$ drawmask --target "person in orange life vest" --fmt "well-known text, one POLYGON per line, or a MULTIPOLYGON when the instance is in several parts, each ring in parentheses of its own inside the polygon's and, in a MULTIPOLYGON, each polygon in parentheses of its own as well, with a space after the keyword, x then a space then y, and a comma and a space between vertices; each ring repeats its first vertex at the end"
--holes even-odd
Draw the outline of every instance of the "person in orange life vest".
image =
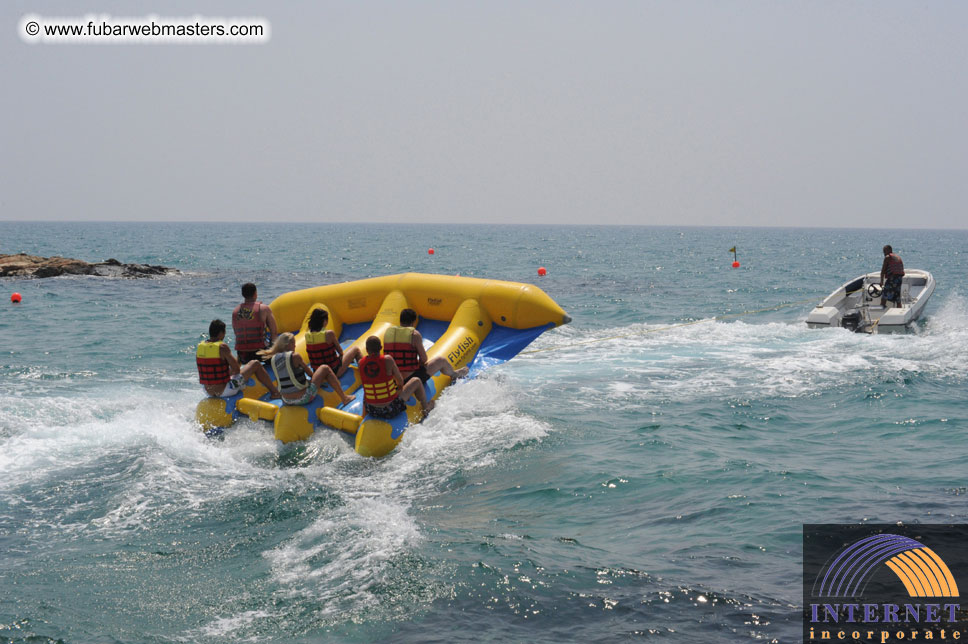
POLYGON ((246 363, 253 359, 257 359, 256 352, 268 348, 277 336, 277 325, 270 308, 257 300, 257 286, 252 283, 245 283, 241 288, 244 302, 236 306, 232 314, 232 324, 236 340, 235 347, 240 363, 246 363), (267 329, 269 336, 267 340, 266 336, 267 329))
POLYGON ((394 358, 404 380, 408 380, 412 376, 420 378, 421 382, 426 382, 434 374, 440 371, 454 379, 466 376, 468 372, 468 366, 455 370, 444 356, 439 356, 428 362, 428 358, 421 334, 414 327, 418 317, 414 310, 408 308, 402 310, 400 314, 400 326, 395 326, 388 328, 384 336, 385 352, 394 358))
POLYGON ((312 313, 308 322, 308 329, 305 335, 306 348, 310 361, 311 368, 315 370, 322 365, 328 366, 340 378, 352 362, 362 357, 362 352, 356 347, 351 347, 345 354, 333 330, 324 330, 329 320, 328 312, 323 309, 315 309, 312 313))
POLYGON ((880 283, 883 288, 881 302, 881 306, 885 307, 887 301, 891 301, 897 306, 901 306, 900 299, 900 295, 902 280, 904 274, 903 262, 899 256, 893 253, 892 245, 885 245, 882 250, 884 258, 880 275, 880 283))
POLYGON ((418 377, 412 377, 405 381, 392 356, 382 353, 383 346, 378 336, 369 336, 366 341, 367 355, 359 361, 359 371, 364 390, 364 409, 367 415, 377 418, 389 419, 406 410, 405 401, 413 395, 421 402, 425 413, 433 409, 436 403, 427 399, 423 384, 418 377))
POLYGON ((296 344, 295 336, 291 333, 286 332, 279 335, 271 347, 257 352, 260 359, 271 361, 271 366, 276 377, 283 402, 288 405, 304 405, 309 403, 316 397, 318 389, 325 380, 333 388, 344 404, 352 402, 353 398, 345 394, 338 380, 330 367, 323 365, 314 371, 305 363, 299 354, 295 352, 296 344))
POLYGON ((199 374, 199 380, 207 394, 212 397, 229 398, 241 392, 243 382, 253 375, 268 389, 272 397, 276 398, 280 397, 280 393, 259 361, 253 360, 241 366, 224 341, 226 326, 223 321, 216 319, 209 324, 209 340, 199 344, 196 353, 196 362, 199 374))

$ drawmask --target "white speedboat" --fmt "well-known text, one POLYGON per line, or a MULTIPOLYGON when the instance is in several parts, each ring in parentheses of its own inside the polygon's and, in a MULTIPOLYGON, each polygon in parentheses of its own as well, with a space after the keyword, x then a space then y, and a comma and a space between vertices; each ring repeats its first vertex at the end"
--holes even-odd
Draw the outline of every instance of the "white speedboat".
POLYGON ((930 272, 914 269, 905 269, 905 275, 902 280, 899 308, 888 301, 886 308, 881 306, 880 272, 874 272, 863 275, 841 286, 810 312, 805 321, 810 328, 844 327, 857 332, 878 333, 904 330, 921 316, 928 301, 935 288, 935 280, 930 272))

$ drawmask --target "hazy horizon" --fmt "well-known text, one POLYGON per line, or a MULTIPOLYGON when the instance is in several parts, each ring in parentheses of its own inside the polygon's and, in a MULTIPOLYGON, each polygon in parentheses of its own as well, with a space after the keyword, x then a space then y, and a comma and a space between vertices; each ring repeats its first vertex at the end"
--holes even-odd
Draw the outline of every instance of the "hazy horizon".
POLYGON ((154 7, 107 0, 82 8, 68 1, 4 3, 1 78, 8 97, 0 109, 8 124, 0 144, 0 221, 157 221, 593 225, 912 229, 965 230, 968 90, 961 70, 968 57, 968 7, 965 3, 704 1, 686 2, 326 2, 295 6, 250 2, 168 2, 154 7), (267 45, 29 44, 19 36, 18 24, 25 14, 76 17, 99 13, 118 17, 257 16, 272 24, 267 45))
MULTIPOLYGON (((836 226, 832 225, 818 226, 767 224, 762 225, 728 224, 699 224, 603 223, 483 222, 412 222, 390 221, 346 221, 284 220, 278 219, 271 221, 239 221, 232 224, 242 226, 264 226, 278 224, 331 225, 347 226, 361 224, 377 226, 454 226, 563 227, 606 227, 692 229, 696 228, 804 230, 839 230, 848 231, 871 230, 867 226, 836 226)), ((224 225, 228 222, 222 220, 178 220, 172 221, 150 220, 45 219, 25 220, 8 220, 0 219, 0 223, 61 223, 84 224, 195 224, 224 225)), ((929 227, 880 226, 875 230, 904 231, 968 232, 968 227, 929 227)))

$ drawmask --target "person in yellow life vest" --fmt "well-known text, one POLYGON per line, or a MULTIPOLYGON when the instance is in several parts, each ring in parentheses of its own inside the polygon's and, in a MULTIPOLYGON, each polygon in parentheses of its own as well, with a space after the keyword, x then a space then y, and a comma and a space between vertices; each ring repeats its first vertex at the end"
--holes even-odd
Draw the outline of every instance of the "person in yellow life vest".
POLYGON ((324 330, 329 320, 329 313, 323 309, 314 309, 308 322, 308 327, 304 337, 311 368, 315 370, 326 364, 340 379, 353 361, 362 357, 362 353, 358 347, 352 347, 344 352, 333 330, 324 330))
POLYGON ((318 389, 326 381, 346 405, 355 399, 346 395, 331 368, 323 364, 313 372, 296 351, 296 339, 292 333, 284 332, 278 336, 270 348, 258 352, 258 356, 264 360, 269 360, 277 380, 283 403, 289 405, 306 405, 316 397, 318 389))
POLYGON ((382 353, 383 347, 378 336, 369 336, 366 341, 367 355, 359 361, 359 372, 364 390, 364 409, 367 415, 377 418, 386 419, 393 418, 406 409, 405 401, 414 395, 421 403, 425 413, 434 408, 435 402, 427 399, 423 384, 418 377, 412 377, 405 381, 392 356, 382 353))
POLYGON ((240 288, 245 301, 234 308, 232 315, 232 324, 236 340, 235 347, 239 362, 243 364, 257 358, 256 352, 268 348, 277 336, 277 326, 271 308, 256 300, 258 296, 256 284, 246 283, 240 288))
POLYGON ((226 329, 225 323, 219 319, 211 320, 209 328, 209 340, 199 343, 196 352, 196 362, 200 383, 208 396, 228 399, 242 392, 242 382, 253 376, 267 388, 272 396, 276 398, 280 397, 280 393, 259 361, 253 360, 240 367, 239 363, 224 340, 226 329))
POLYGON ((385 352, 394 359, 404 380, 417 376, 422 382, 426 382, 434 374, 440 371, 453 379, 466 377, 468 370, 466 366, 456 371, 444 356, 439 356, 428 362, 428 358, 421 334, 414 327, 417 320, 417 313, 412 309, 402 309, 400 316, 400 326, 394 326, 387 329, 383 339, 385 352))

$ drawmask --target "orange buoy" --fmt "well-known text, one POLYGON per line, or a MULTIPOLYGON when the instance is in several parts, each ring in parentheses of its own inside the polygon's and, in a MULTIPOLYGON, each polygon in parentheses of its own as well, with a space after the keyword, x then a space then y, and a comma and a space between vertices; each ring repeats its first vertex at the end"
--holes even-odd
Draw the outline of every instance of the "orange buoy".
POLYGON ((545 276, 547 272, 546 268, 542 266, 537 269, 537 274, 540 276, 545 276))
POLYGON ((734 268, 738 268, 740 267, 740 263, 738 261, 734 261, 732 264, 733 269, 734 268))
POLYGON ((432 255, 435 253, 435 249, 433 248, 429 248, 428 250, 428 254, 431 255, 432 255))
POLYGON ((22 299, 22 295, 18 292, 14 292, 11 296, 11 302, 14 303, 20 303, 22 299))

